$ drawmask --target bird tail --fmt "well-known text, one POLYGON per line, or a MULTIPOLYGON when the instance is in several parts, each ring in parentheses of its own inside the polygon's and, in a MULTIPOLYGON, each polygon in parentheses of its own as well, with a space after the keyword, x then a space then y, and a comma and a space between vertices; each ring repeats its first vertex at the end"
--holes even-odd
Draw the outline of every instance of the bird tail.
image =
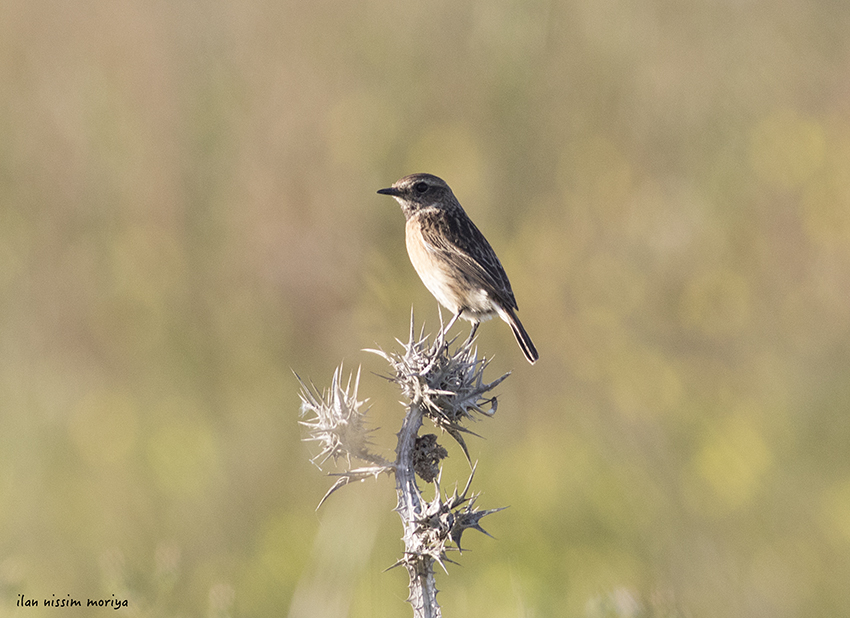
POLYGON ((529 363, 533 364, 539 359, 539 355, 530 337, 524 328, 521 322, 513 309, 509 309, 500 315, 510 326, 522 352, 529 363))

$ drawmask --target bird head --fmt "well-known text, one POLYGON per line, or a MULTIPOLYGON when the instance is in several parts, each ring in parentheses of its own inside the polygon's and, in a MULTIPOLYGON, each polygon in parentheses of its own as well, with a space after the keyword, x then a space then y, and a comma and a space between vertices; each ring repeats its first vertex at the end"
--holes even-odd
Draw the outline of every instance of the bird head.
POLYGON ((394 197, 401 207, 407 218, 419 210, 426 208, 444 208, 456 205, 457 201, 447 183, 437 176, 425 173, 419 173, 406 176, 395 182, 391 187, 379 190, 377 193, 394 197))

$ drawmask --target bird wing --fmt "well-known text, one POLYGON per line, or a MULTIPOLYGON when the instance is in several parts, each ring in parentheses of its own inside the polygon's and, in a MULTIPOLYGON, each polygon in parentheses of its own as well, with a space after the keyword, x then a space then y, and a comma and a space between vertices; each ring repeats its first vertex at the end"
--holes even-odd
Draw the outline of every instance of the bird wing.
POLYGON ((423 214, 428 218, 421 222, 422 237, 431 251, 463 273, 466 277, 508 307, 518 308, 507 276, 496 254, 482 233, 463 212, 460 217, 442 210, 434 210, 423 214))

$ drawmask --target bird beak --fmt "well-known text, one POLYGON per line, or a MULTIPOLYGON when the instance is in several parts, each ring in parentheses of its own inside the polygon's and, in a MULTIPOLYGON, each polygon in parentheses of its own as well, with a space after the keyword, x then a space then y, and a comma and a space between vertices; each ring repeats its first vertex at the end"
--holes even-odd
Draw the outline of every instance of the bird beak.
POLYGON ((394 187, 388 187, 390 188, 385 188, 377 191, 378 194, 387 195, 395 197, 399 196, 402 193, 394 187))

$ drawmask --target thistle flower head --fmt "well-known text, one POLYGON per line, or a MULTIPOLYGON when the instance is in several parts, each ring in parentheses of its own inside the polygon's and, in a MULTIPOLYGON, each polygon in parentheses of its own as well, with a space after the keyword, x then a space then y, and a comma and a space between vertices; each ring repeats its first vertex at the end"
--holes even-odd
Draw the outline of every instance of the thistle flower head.
POLYGON ((307 435, 304 440, 320 443, 320 452, 310 460, 320 468, 329 459, 337 460, 344 457, 350 466, 351 457, 372 462, 373 456, 369 452, 371 430, 366 424, 364 404, 369 400, 358 400, 357 395, 360 377, 359 367, 353 383, 351 373, 344 388, 341 383, 342 365, 334 371, 331 387, 320 394, 314 385, 309 386, 296 375, 301 387, 301 416, 307 418, 300 423, 307 428, 307 435))
POLYGON ((416 522, 416 537, 419 551, 408 556, 408 560, 420 559, 426 555, 443 566, 448 561, 447 552, 453 550, 462 552, 461 539, 464 531, 471 528, 490 536, 480 525, 480 520, 488 515, 499 511, 506 507, 484 510, 475 508, 474 504, 479 494, 469 495, 472 479, 475 472, 474 467, 464 490, 459 494, 456 487, 452 495, 441 495, 438 484, 434 499, 425 504, 423 512, 416 522))
POLYGON ((484 382, 483 374, 490 361, 478 355, 474 339, 468 339, 453 350, 451 346, 455 340, 446 341, 445 332, 442 328, 433 342, 422 334, 416 337, 412 318, 408 343, 399 341, 403 349, 402 353, 370 350, 387 360, 395 374, 389 378, 398 384, 403 394, 411 403, 422 406, 425 413, 435 424, 448 432, 459 442, 466 453, 466 447, 459 432, 472 433, 461 424, 468 420, 475 420, 474 412, 490 417, 496 412, 497 400, 495 396, 486 395, 510 374, 504 375, 491 382, 484 382))

